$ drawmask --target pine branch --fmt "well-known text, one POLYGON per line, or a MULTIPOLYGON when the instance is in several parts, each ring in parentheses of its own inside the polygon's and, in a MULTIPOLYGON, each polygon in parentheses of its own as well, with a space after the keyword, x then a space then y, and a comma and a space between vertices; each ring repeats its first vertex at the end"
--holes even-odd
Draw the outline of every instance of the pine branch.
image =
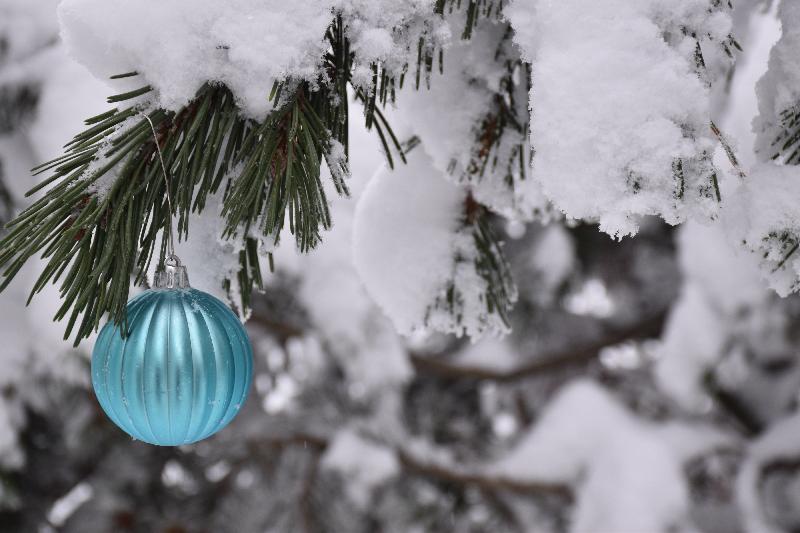
POLYGON ((465 22, 461 37, 462 39, 467 40, 471 38, 473 30, 476 28, 481 19, 487 19, 502 20, 502 10, 506 3, 506 0, 437 0, 434 9, 435 13, 444 15, 446 10, 451 14, 454 10, 464 8, 465 10, 465 22))
POLYGON ((517 299, 517 290, 501 245, 491 228, 485 212, 474 223, 473 236, 478 255, 475 261, 477 274, 485 281, 486 286, 485 299, 488 315, 497 315, 506 327, 510 327, 508 315, 517 299))
MULTIPOLYGON (((253 128, 243 140, 237 164, 243 167, 226 196, 222 213, 227 223, 225 237, 233 237, 244 227, 244 234, 254 222, 260 220, 261 231, 277 243, 287 214, 291 232, 295 235, 300 251, 308 251, 320 242, 320 227, 328 229, 331 223, 327 200, 320 177, 320 166, 322 157, 331 155, 334 139, 320 116, 327 112, 328 95, 311 92, 306 84, 301 84, 292 94, 287 103, 273 113, 261 124, 253 128)), ((347 194, 344 177, 347 173, 346 160, 327 157, 337 192, 347 194)), ((282 92, 278 86, 272 93, 275 100, 282 92)))
MULTIPOLYGON (((226 237, 232 237, 262 220, 263 232, 277 240, 286 212, 301 251, 309 249, 319 242, 319 226, 330 227, 330 218, 319 174, 322 157, 331 155, 332 131, 319 115, 331 120, 330 94, 305 96, 306 85, 296 87, 283 105, 261 123, 240 117, 231 92, 222 85, 205 85, 190 104, 176 113, 148 110, 140 104, 113 110, 86 121, 89 128, 68 143, 68 154, 42 166, 37 171, 54 170, 54 175, 30 191, 29 195, 55 183, 43 196, 9 225, 11 231, 0 243, 0 265, 5 265, 3 289, 28 259, 41 250, 50 261, 35 284, 32 295, 67 271, 60 288, 64 302, 55 319, 64 318, 71 311, 65 336, 69 336, 80 315, 85 316, 78 327, 76 342, 89 334, 107 311, 117 323, 123 320, 131 274, 137 272, 135 283, 143 282, 162 232, 170 222, 165 184, 156 161, 155 142, 144 118, 136 118, 145 111, 155 126, 159 142, 170 176, 179 235, 188 236, 189 214, 203 210, 208 196, 225 186, 223 215, 227 217, 226 237), (108 174, 113 182, 107 191, 97 184, 108 174), (230 175, 234 168, 243 168, 236 180, 230 175)), ((262 283, 253 239, 249 239, 242 259, 248 267, 240 272, 243 306, 248 305, 251 291, 262 283)), ((346 172, 346 161, 328 159, 338 191, 346 193, 342 180, 346 172)), ((123 102, 149 95, 150 87, 143 88, 110 98, 110 102, 123 102)), ((159 257, 162 261, 165 251, 162 237, 159 257)), ((279 100, 280 87, 272 95, 279 100)))
POLYGON ((780 114, 780 125, 781 131, 776 137, 772 144, 776 151, 771 158, 775 160, 782 160, 783 163, 789 165, 800 165, 800 101, 794 106, 785 110, 780 114))
POLYGON ((517 290, 501 245, 491 228, 488 210, 468 195, 464 204, 464 225, 461 231, 473 241, 457 247, 452 277, 443 291, 428 308, 425 319, 426 325, 442 321, 441 312, 447 317, 439 326, 460 334, 474 335, 485 330, 498 331, 506 330, 510 327, 508 316, 517 298, 517 290), (475 283, 475 278, 468 274, 464 278, 464 273, 471 270, 482 283, 475 283))
MULTIPOLYGON (((188 238, 190 214, 204 210, 209 195, 223 192, 224 238, 241 240, 239 282, 242 310, 248 309, 252 291, 262 285, 257 241, 251 229, 277 242, 287 217, 300 251, 308 251, 319 243, 322 229, 330 228, 331 220, 319 168, 325 158, 338 193, 347 194, 344 179, 347 173, 348 85, 352 86, 353 58, 342 17, 337 16, 325 34, 330 46, 324 58, 323 74, 315 85, 290 79, 276 82, 270 97, 275 109, 261 122, 240 115, 233 94, 222 84, 209 83, 203 86, 189 104, 175 112, 154 108, 154 90, 148 85, 108 98, 109 103, 123 104, 86 121, 87 128, 65 146, 66 154, 33 170, 52 174, 27 193, 43 195, 7 225, 9 230, 0 242, 1 290, 5 288, 28 260, 39 253, 48 262, 31 290, 31 298, 49 283, 58 283, 63 302, 54 319, 68 318, 65 339, 74 333, 76 345, 96 329, 107 314, 117 323, 124 323, 130 282, 142 285, 158 248, 157 265, 162 264, 166 251, 164 232, 174 215, 179 238, 188 238), (168 170, 175 213, 169 213, 166 185, 157 161, 157 142, 168 170), (158 138, 154 140, 144 114, 152 121, 158 138)), ((379 107, 395 97, 395 79, 376 63, 372 88, 354 87, 356 98, 364 103, 366 126, 374 129, 383 144, 390 166, 394 164, 392 151, 404 162, 403 148, 379 107)), ((470 2, 468 22, 474 25, 478 15, 490 16, 489 1, 470 2)), ((419 70, 423 64, 428 77, 433 65, 432 51, 421 41, 419 70)), ((504 309, 502 288, 488 303, 493 312, 504 309)), ((484 231, 478 242, 492 249, 484 231)), ((138 74, 130 71, 112 78, 133 78, 138 74)), ((223 284, 230 292, 232 279, 223 284)))
POLYGON ((737 173, 740 179, 744 179, 748 176, 746 174, 741 168, 732 146, 726 137, 712 120, 710 127, 713 133, 720 143, 731 165, 737 173))
POLYGON ((530 165, 533 151, 529 141, 530 115, 527 100, 530 91, 531 65, 520 58, 519 51, 513 44, 513 28, 508 24, 495 53, 495 60, 505 63, 505 72, 499 83, 499 88, 492 98, 490 108, 479 126, 475 145, 472 150, 471 159, 461 178, 469 182, 472 178, 482 179, 488 172, 495 172, 499 164, 504 171, 503 181, 512 190, 518 180, 524 180, 530 165), (502 150, 505 144, 510 145, 510 149, 502 150))
POLYGON ((4 224, 13 217, 14 209, 14 202, 11 193, 8 189, 5 182, 6 177, 4 173, 3 161, 0 159, 0 224, 4 224))
MULTIPOLYGON (((170 175, 179 233, 188 234, 188 216, 193 209, 202 210, 208 194, 215 192, 234 163, 241 134, 252 128, 249 122, 238 117, 232 94, 223 86, 205 85, 189 105, 176 113, 149 109, 138 100, 123 109, 115 109, 87 120, 88 129, 75 137, 67 146, 67 154, 37 168, 38 172, 53 170, 53 175, 29 191, 28 195, 50 187, 41 197, 9 224, 9 232, 0 243, 0 265, 5 266, 3 289, 28 259, 40 252, 48 262, 32 290, 31 297, 48 283, 61 281, 60 291, 64 302, 54 318, 59 320, 69 315, 65 338, 77 327, 76 342, 96 328, 105 312, 118 322, 123 320, 131 276, 136 273, 135 282, 141 283, 150 263, 160 235, 171 219, 166 200, 166 185, 156 161, 155 142, 146 119, 137 117, 144 112, 153 121, 170 175)), ((151 88, 143 88, 110 98, 110 102, 123 102, 147 96, 151 88)))

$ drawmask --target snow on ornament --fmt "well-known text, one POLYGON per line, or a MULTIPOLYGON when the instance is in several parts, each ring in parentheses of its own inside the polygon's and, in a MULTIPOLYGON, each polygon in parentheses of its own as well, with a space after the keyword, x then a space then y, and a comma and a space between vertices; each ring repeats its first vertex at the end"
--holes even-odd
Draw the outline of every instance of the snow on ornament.
POLYGON ((173 446, 192 443, 211 436, 226 426, 238 413, 246 398, 251 384, 253 363, 251 346, 246 332, 236 315, 222 302, 207 293, 189 287, 187 270, 175 255, 167 258, 165 268, 156 274, 155 287, 131 299, 127 305, 127 334, 122 335, 121 325, 111 321, 104 326, 94 347, 91 366, 93 388, 102 408, 114 423, 134 438, 154 445, 173 446))

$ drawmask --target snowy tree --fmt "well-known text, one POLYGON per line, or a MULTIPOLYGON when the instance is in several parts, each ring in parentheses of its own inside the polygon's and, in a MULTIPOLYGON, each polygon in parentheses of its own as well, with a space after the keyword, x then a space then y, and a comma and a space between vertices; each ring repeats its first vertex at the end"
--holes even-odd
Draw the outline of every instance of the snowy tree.
POLYGON ((729 532, 796 531, 800 456, 798 437, 800 242, 800 6, 795 0, 567 0, 261 1, 0 0, 0 218, 6 225, 0 241, 2 364, 0 379, 0 531, 309 531, 729 532), (131 440, 106 420, 89 389, 88 355, 100 324, 125 321, 125 302, 150 284, 167 257, 167 228, 175 224, 178 252, 196 286, 223 299, 247 322, 255 354, 254 390, 245 408, 228 429, 196 445, 162 449, 131 440))

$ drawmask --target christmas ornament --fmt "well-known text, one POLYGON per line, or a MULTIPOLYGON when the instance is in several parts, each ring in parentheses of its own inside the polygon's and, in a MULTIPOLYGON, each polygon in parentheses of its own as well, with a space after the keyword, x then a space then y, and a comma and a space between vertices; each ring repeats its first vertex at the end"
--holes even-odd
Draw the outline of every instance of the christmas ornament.
POLYGON ((236 315, 223 303, 209 294, 189 287, 186 270, 173 255, 168 259, 165 270, 157 274, 155 287, 131 299, 127 306, 128 331, 123 339, 121 324, 107 323, 98 337, 92 356, 92 382, 97 397, 103 409, 113 422, 134 438, 153 444, 169 446, 188 444, 209 437, 227 425, 237 413, 246 399, 252 378, 252 352, 246 332, 236 315))
MULTIPOLYGON (((171 446, 187 444, 207 438, 225 427, 239 411, 248 394, 252 377, 252 352, 247 334, 238 318, 223 302, 204 292, 189 287, 187 271, 175 254, 171 221, 166 229, 169 252, 162 269, 156 273, 154 288, 131 299, 126 306, 127 325, 108 322, 100 332, 93 351, 91 368, 93 388, 102 408, 115 424, 136 439, 157 445, 171 446), (121 327, 128 327, 125 336, 121 327)), ((150 124, 164 175, 169 211, 173 214, 169 180, 153 123, 147 115, 142 115, 150 124)))

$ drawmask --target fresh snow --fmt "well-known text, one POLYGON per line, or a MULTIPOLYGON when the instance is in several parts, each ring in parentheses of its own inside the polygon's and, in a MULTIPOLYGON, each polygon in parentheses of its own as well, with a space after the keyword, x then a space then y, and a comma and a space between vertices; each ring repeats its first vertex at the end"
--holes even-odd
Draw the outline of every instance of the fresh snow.
POLYGON ((370 181, 359 202, 354 221, 354 261, 365 287, 371 296, 390 318, 399 332, 409 334, 424 324, 426 315, 437 295, 445 290, 446 283, 452 278, 457 234, 462 224, 462 208, 466 195, 464 190, 442 178, 425 151, 416 148, 407 157, 409 162, 391 171, 387 168, 379 173, 370 181))
POLYGON ((566 385, 559 391, 533 429, 523 436, 513 449, 493 466, 489 472, 521 480, 564 483, 574 486, 577 492, 576 508, 571 518, 569 531, 576 533, 604 531, 684 531, 689 529, 688 510, 690 499, 683 472, 685 462, 699 454, 725 444, 728 440, 725 436, 706 427, 674 423, 658 425, 642 420, 631 413, 601 386, 591 381, 579 380, 566 385))
POLYGON ((660 0, 618 0, 596 3, 573 0, 532 2, 516 0, 506 13, 517 31, 517 42, 534 65, 529 106, 532 110, 531 143, 536 151, 533 163, 534 176, 548 198, 570 218, 598 220, 603 231, 619 237, 637 233, 640 216, 657 214, 674 225, 692 214, 710 216, 717 207, 708 190, 713 169, 703 155, 713 150, 715 143, 709 130, 709 92, 692 63, 694 40, 671 31, 685 13, 702 32, 723 37, 728 29, 725 17, 708 13, 707 1, 685 0, 670 2, 668 10, 660 0), (684 193, 673 175, 673 166, 678 159, 683 160, 684 193), (674 42, 664 41, 665 32, 674 42))
POLYGON ((791 0, 781 1, 778 13, 781 22, 782 36, 771 50, 767 72, 757 84, 757 90, 760 113, 753 125, 757 138, 756 150, 763 161, 769 161, 774 154, 776 148, 773 144, 781 130, 781 113, 793 109, 800 113, 800 3, 791 0))
POLYGON ((352 429, 347 428, 338 432, 329 446, 322 458, 322 466, 327 469, 340 472, 346 481, 344 489, 356 503, 365 508, 370 502, 369 498, 374 488, 400 472, 399 463, 393 451, 377 443, 366 439, 352 429))

